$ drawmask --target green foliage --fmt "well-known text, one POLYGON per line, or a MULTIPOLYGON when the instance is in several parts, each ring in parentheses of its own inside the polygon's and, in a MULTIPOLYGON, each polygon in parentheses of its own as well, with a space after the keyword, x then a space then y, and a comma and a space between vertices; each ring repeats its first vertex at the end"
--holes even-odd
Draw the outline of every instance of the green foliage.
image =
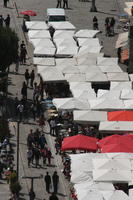
POLYGON ((5 137, 10 135, 8 134, 10 133, 8 124, 7 120, 4 119, 6 118, 0 117, 0 142, 2 142, 5 137))
POLYGON ((13 194, 18 194, 22 188, 21 187, 20 183, 19 182, 15 182, 15 183, 10 184, 10 189, 13 194))
POLYGON ((3 27, 0 27, 0 71, 5 72, 8 67, 13 63, 16 62, 17 57, 18 53, 18 42, 19 40, 17 34, 12 29, 3 27))

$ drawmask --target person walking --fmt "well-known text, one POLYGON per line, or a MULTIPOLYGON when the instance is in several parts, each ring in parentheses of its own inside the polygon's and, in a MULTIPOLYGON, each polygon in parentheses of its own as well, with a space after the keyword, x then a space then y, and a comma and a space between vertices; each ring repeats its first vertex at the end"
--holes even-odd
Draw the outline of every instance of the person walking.
POLYGON ((63 0, 63 8, 66 9, 64 8, 68 9, 68 0, 63 0))
POLYGON ((61 6, 62 0, 57 0, 57 4, 56 8, 61 8, 61 6))
POLYGON ((29 196, 30 197, 29 200, 34 200, 36 196, 34 191, 32 190, 34 189, 30 189, 29 196))
POLYGON ((49 197, 49 200, 59 200, 55 193, 51 193, 53 194, 49 197))
POLYGON ((51 165, 51 162, 52 154, 49 148, 47 149, 47 153, 48 165, 51 165))
POLYGON ((20 54, 20 58, 21 64, 26 64, 26 59, 27 51, 25 46, 21 49, 20 54))
POLYGON ((22 98, 27 100, 27 86, 24 80, 23 85, 21 91, 22 98))
POLYGON ((6 9, 7 7, 7 2, 10 0, 3 0, 4 6, 6 9))
POLYGON ((0 15, 0 27, 4 27, 3 26, 4 19, 2 15, 0 15))
POLYGON ((33 88, 33 83, 35 78, 35 74, 33 69, 30 74, 30 87, 33 88))
POLYGON ((113 16, 110 21, 110 27, 112 35, 114 35, 114 32, 115 20, 113 16))
POLYGON ((5 20, 4 19, 6 27, 9 28, 10 24, 10 15, 8 14, 5 20))
POLYGON ((49 172, 46 172, 46 174, 44 178, 44 179, 46 186, 46 190, 49 194, 50 193, 51 179, 50 174, 49 176, 49 172))
POLYGON ((94 16, 93 19, 93 28, 94 30, 98 30, 99 29, 98 26, 98 20, 96 16, 94 16))
POLYGON ((54 193, 56 194, 58 190, 59 178, 58 173, 57 175, 57 171, 56 170, 53 174, 52 179, 53 183, 54 193))
POLYGON ((24 107, 22 103, 20 102, 17 107, 19 119, 21 122, 23 118, 23 115, 24 107))
POLYGON ((28 167, 30 167, 30 162, 31 164, 33 154, 32 149, 29 148, 27 151, 27 157, 28 163, 28 167))
POLYGON ((50 121, 50 134, 54 136, 55 135, 55 131, 56 123, 54 118, 53 117, 50 121))
POLYGON ((28 87, 30 77, 29 70, 27 68, 24 74, 27 86, 28 87))

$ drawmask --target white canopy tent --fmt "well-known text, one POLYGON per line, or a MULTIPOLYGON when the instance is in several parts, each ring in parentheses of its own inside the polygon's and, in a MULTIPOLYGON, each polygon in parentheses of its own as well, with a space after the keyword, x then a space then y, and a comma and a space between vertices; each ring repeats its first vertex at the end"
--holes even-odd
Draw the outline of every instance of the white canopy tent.
POLYGON ((37 57, 33 57, 33 64, 35 65, 39 65, 50 66, 54 66, 55 64, 55 59, 53 58, 45 58, 37 57))
POLYGON ((65 74, 65 79, 69 82, 85 82, 86 80, 85 74, 65 74))
POLYGON ((121 82, 125 81, 129 81, 129 77, 127 72, 116 72, 118 73, 112 72, 114 73, 108 72, 107 75, 108 80, 111 81, 116 81, 114 82, 119 81, 123 81, 121 82))
POLYGON ((125 33, 121 33, 118 35, 118 39, 117 39, 115 48, 118 48, 126 46, 128 43, 128 37, 129 33, 127 32, 123 32, 125 33))
POLYGON ((86 73, 85 77, 86 75, 86 81, 91 82, 108 82, 108 80, 106 74, 105 74, 101 72, 100 73, 98 72, 93 72, 89 73, 86 73))
POLYGON ((64 74, 71 74, 69 73, 74 74, 79 74, 80 73, 79 69, 75 66, 70 66, 68 65, 67 67, 67 64, 63 66, 61 65, 56 65, 57 69, 60 71, 64 74))
POLYGON ((133 83, 133 74, 129 74, 130 81, 132 81, 133 83))
POLYGON ((68 21, 64 21, 60 22, 49 22, 48 24, 49 28, 51 26, 56 30, 75 30, 76 28, 73 24, 68 21))
POLYGON ((42 46, 38 46, 40 47, 36 47, 34 51, 34 56, 54 56, 56 51, 56 50, 57 49, 53 48, 48 47, 50 48, 46 47, 45 48, 42 46))
POLYGON ((77 55, 75 56, 82 56, 87 53, 98 53, 96 54, 100 53, 100 52, 102 48, 102 46, 93 46, 89 45, 91 46, 83 46, 79 48, 79 51, 77 55))
POLYGON ((96 36, 100 31, 98 30, 91 30, 87 29, 83 29, 81 30, 80 30, 75 33, 75 37, 80 38, 92 38, 96 36))
POLYGON ((120 99, 121 91, 119 90, 105 90, 99 89, 97 93, 97 98, 101 98, 112 99, 120 99))
POLYGON ((54 39, 54 42, 57 47, 62 46, 71 46, 69 45, 77 46, 76 43, 76 42, 72 37, 67 39, 66 38, 62 38, 54 39))
POLYGON ((77 54, 78 50, 78 47, 75 45, 67 44, 69 45, 63 46, 59 46, 57 47, 56 56, 63 57, 67 56, 65 57, 71 57, 77 54))
POLYGON ((99 69, 104 73, 111 73, 109 72, 113 73, 111 72, 116 73, 122 73, 123 72, 119 65, 111 65, 113 66, 109 65, 98 65, 99 69))
POLYGON ((26 21, 25 24, 27 29, 32 30, 30 29, 35 30, 44 30, 48 29, 48 27, 45 21, 26 21))
POLYGON ((126 82, 111 82, 110 85, 110 90, 117 90, 128 89, 132 89, 132 82, 130 81, 126 82))
POLYGON ((101 191, 95 190, 90 190, 92 189, 88 190, 81 188, 81 189, 77 191, 77 194, 78 200, 91 200, 89 199, 96 200, 103 200, 103 195, 99 192, 101 191))
POLYGON ((74 121, 75 121, 82 124, 83 123, 90 123, 88 122, 95 123, 99 123, 101 121, 107 121, 107 112, 103 111, 90 111, 92 110, 84 111, 80 110, 78 111, 73 111, 74 121))
POLYGON ((113 132, 113 131, 117 132, 128 131, 133 131, 133 123, 130 121, 126 122, 128 121, 106 121, 104 122, 100 122, 99 131, 105 131, 109 132, 109 131, 113 132))
POLYGON ((94 90, 93 89, 85 90, 73 89, 72 91, 73 97, 78 98, 80 100, 87 100, 85 101, 89 100, 96 99, 96 94, 94 90))
POLYGON ((40 46, 43 46, 45 48, 46 47, 55 48, 55 46, 51 40, 52 39, 46 38, 47 39, 42 38, 44 39, 40 38, 42 39, 38 38, 36 39, 30 39, 30 41, 35 49, 36 47, 40 46))
POLYGON ((64 39, 68 39, 73 37, 75 32, 76 31, 70 30, 56 30, 54 33, 53 39, 59 39, 57 38, 62 39, 60 38, 64 39))
POLYGON ((110 58, 106 57, 97 57, 97 65, 104 66, 113 66, 118 64, 118 58, 108 57, 110 58))
POLYGON ((103 56, 103 53, 86 53, 83 55, 76 55, 75 58, 77 62, 77 65, 96 65, 97 56, 103 56))
POLYGON ((130 100, 123 100, 123 102, 125 106, 125 110, 133 110, 133 99, 128 99, 130 100))
POLYGON ((129 196, 123 191, 121 190, 115 190, 113 191, 100 191, 100 193, 102 193, 104 200, 130 200, 129 196))
POLYGON ((88 90, 92 89, 91 84, 92 83, 86 82, 70 82, 69 85, 70 85, 70 89, 71 91, 75 89, 76 91, 76 89, 81 90, 88 90))
POLYGON ((84 110, 89 109, 89 103, 86 101, 82 101, 75 98, 55 98, 54 100, 53 98, 53 103, 58 110, 72 110, 76 109, 80 110, 78 109, 84 110))
POLYGON ((50 34, 48 30, 29 30, 28 33, 29 40, 32 38, 37 38, 35 39, 39 38, 39 39, 43 38, 47 38, 51 39, 51 38, 50 34))
POLYGON ((60 66, 65 65, 69 66, 73 65, 71 66, 75 65, 76 65, 76 62, 75 58, 57 58, 55 59, 56 65, 62 65, 60 66))
POLYGON ((121 93, 120 99, 127 100, 125 99, 129 100, 127 99, 133 99, 133 90, 131 89, 123 89, 121 92, 121 93))
POLYGON ((80 46, 91 46, 89 45, 94 46, 100 46, 99 39, 97 38, 77 38, 78 44, 80 46))
POLYGON ((86 73, 97 72, 101 73, 101 72, 100 68, 96 65, 79 65, 77 66, 81 74, 82 73, 86 73))
POLYGON ((93 110, 107 110, 105 111, 114 110, 120 110, 125 108, 122 100, 116 99, 111 99, 101 98, 97 98, 99 99, 89 100, 90 108, 93 110))

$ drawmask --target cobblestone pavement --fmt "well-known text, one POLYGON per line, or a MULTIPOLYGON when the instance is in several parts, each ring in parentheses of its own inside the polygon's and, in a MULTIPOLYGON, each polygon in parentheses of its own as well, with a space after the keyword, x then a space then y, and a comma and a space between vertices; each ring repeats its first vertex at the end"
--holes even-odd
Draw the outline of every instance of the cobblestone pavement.
MULTIPOLYGON (((116 35, 113 37, 105 37, 104 21, 107 16, 113 16, 117 19, 118 13, 123 13, 123 9, 125 0, 101 0, 103 1, 96 0, 96 4, 98 12, 94 13, 89 12, 91 5, 91 1, 86 2, 82 2, 77 0, 69 0, 69 9, 65 12, 71 22, 76 26, 77 30, 87 28, 92 29, 92 19, 95 14, 98 19, 101 32, 98 36, 104 47, 102 51, 111 56, 116 56, 115 43, 117 37, 117 33, 121 32, 121 30, 117 29, 117 24, 115 29, 116 35)), ((17 76, 14 72, 15 71, 14 66, 11 66, 9 76, 11 84, 9 86, 9 91, 10 93, 9 98, 14 99, 17 95, 20 99, 20 90, 24 77, 23 75, 27 67, 31 71, 32 69, 37 70, 32 64, 32 56, 33 49, 30 43, 28 43, 27 36, 24 35, 21 28, 22 22, 22 17, 17 17, 17 13, 14 5, 15 1, 19 12, 23 10, 33 10, 37 12, 37 17, 31 17, 31 20, 46 20, 46 9, 52 7, 56 7, 56 0, 35 0, 37 1, 29 0, 16 0, 18 1, 9 0, 9 8, 3 8, 3 3, 1 0, 0 5, 1 9, 0 12, 5 18, 7 14, 11 14, 11 27, 17 31, 21 43, 22 39, 26 42, 28 53, 27 66, 20 66, 19 73, 17 76)), ((29 199, 28 194, 30 187, 30 181, 26 179, 21 178, 23 176, 37 176, 41 174, 45 175, 47 170, 52 174, 56 169, 61 177, 60 178, 59 200, 69 200, 69 191, 68 187, 69 183, 65 180, 61 172, 61 168, 62 168, 60 156, 55 156, 54 145, 54 139, 48 133, 46 136, 48 143, 51 147, 53 156, 54 157, 52 161, 53 166, 37 169, 33 167, 28 168, 27 164, 26 155, 26 137, 30 129, 36 129, 37 125, 32 123, 34 122, 30 119, 28 123, 20 123, 20 181, 22 185, 23 189, 20 194, 22 194, 21 199, 29 199)), ((36 199, 41 200, 44 198, 48 199, 48 195, 45 190, 44 179, 40 179, 35 181, 34 185, 34 189, 36 194, 36 199)), ((13 134, 12 141, 16 145, 16 136, 17 132, 10 122, 11 133, 13 134)), ((28 89, 28 98, 31 99, 33 90, 28 89)), ((10 108, 9 111, 10 116, 12 116, 13 109, 10 108)), ((0 197, 1 200, 5 200, 8 199, 6 195, 4 197, 0 197)), ((49 133, 48 126, 45 131, 49 133)), ((0 186, 0 196, 2 191, 0 186)), ((9 187, 6 187, 7 192, 9 187)))

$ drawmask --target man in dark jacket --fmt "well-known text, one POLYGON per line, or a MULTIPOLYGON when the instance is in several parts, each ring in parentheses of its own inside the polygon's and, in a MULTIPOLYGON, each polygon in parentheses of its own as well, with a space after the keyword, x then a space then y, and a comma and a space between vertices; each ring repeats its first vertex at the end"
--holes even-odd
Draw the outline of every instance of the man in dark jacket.
POLYGON ((59 179, 59 175, 58 177, 57 171, 55 171, 52 177, 53 184, 54 190, 54 194, 56 194, 58 189, 59 179))
POLYGON ((8 14, 5 20, 5 24, 7 28, 10 26, 10 15, 8 14))
POLYGON ((49 194, 50 193, 49 189, 50 191, 51 179, 51 178, 48 171, 47 173, 46 171, 46 174, 44 178, 44 179, 46 186, 46 190, 49 194))

